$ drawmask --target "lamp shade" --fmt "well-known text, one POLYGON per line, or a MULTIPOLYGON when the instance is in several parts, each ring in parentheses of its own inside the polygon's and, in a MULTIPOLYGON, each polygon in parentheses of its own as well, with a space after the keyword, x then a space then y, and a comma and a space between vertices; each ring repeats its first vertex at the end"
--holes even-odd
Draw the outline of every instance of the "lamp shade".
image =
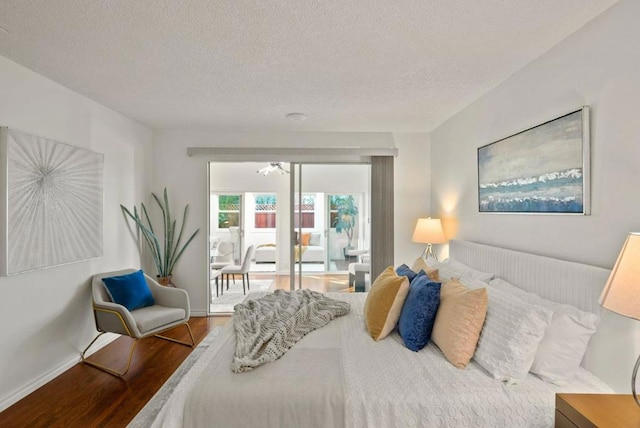
POLYGON ((627 238, 605 287, 600 297, 599 302, 605 308, 622 315, 639 320, 640 318, 640 233, 630 233, 627 238))
POLYGON ((429 217, 427 218, 419 218, 416 224, 413 235, 412 241, 417 243, 432 244, 442 244, 447 242, 445 237, 440 219, 433 219, 429 217))

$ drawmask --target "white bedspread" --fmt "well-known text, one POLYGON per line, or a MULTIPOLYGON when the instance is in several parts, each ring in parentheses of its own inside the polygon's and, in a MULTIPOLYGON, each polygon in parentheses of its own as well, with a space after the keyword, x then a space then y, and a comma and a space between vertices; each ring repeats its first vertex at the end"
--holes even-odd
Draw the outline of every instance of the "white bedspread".
POLYGON ((304 337, 295 347, 279 360, 248 373, 234 374, 229 370, 234 344, 232 323, 228 323, 215 346, 208 350, 185 377, 153 426, 175 427, 182 426, 235 426, 290 427, 298 426, 353 427, 458 427, 477 426, 533 427, 554 426, 555 392, 612 392, 605 384, 583 369, 569 386, 558 387, 547 383, 532 375, 516 385, 508 386, 492 378, 473 361, 465 370, 458 370, 446 361, 437 347, 431 344, 418 353, 406 349, 396 332, 380 342, 373 342, 366 332, 362 315, 365 293, 343 294, 336 293, 329 296, 351 303, 351 313, 304 337), (316 423, 306 425, 310 419, 316 423))

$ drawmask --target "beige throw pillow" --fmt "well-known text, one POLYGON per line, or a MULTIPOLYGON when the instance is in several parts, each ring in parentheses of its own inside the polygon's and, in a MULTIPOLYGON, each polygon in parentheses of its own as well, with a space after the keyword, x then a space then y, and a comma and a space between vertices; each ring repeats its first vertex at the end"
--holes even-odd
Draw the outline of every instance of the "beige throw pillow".
POLYGON ((395 327, 398 321, 405 300, 409 290, 409 279, 405 276, 398 276, 392 266, 386 269, 377 277, 372 286, 365 302, 364 311, 365 322, 368 331, 372 338, 377 341, 382 339, 388 335, 395 327))
POLYGON ((414 262, 411 268, 414 272, 418 273, 422 270, 424 270, 428 277, 433 281, 439 282, 440 281, 438 269, 429 267, 423 258, 419 256, 414 262))
POLYGON ((461 284, 457 279, 453 279, 442 285, 439 306, 435 321, 431 339, 440 349, 448 360, 456 367, 463 368, 467 365, 474 354, 476 347, 486 316, 488 300, 486 288, 470 289, 461 284))

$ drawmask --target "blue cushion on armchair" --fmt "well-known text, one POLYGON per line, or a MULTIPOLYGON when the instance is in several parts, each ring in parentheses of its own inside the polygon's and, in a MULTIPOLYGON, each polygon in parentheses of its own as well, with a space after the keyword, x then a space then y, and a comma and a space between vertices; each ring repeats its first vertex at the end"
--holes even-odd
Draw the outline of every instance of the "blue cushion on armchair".
POLYGON ((406 347, 414 351, 418 351, 428 344, 430 339, 440 301, 440 295, 441 283, 431 281, 424 271, 420 271, 411 282, 408 295, 404 303, 398 323, 399 332, 406 347))
POLYGON ((125 307, 130 311, 155 304, 153 296, 148 286, 142 269, 132 273, 120 276, 106 277, 102 279, 110 296, 112 301, 125 307))

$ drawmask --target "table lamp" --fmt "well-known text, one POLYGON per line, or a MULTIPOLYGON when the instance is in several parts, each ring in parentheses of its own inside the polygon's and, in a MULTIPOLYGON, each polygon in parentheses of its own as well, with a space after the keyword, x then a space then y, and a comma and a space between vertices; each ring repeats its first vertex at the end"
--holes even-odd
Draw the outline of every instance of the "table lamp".
POLYGON ((445 237, 440 219, 433 219, 429 217, 427 218, 420 218, 417 220, 412 239, 413 242, 427 244, 425 249, 422 255, 425 259, 431 257, 437 260, 437 256, 433 253, 432 244, 443 244, 447 242, 445 237))
MULTIPOLYGON (((638 320, 640 320, 640 233, 629 233, 610 276, 600 297, 599 302, 603 307, 621 315, 638 320)), ((640 408, 640 404, 636 392, 636 376, 640 363, 640 355, 635 364, 632 375, 632 391, 634 399, 640 408)))

